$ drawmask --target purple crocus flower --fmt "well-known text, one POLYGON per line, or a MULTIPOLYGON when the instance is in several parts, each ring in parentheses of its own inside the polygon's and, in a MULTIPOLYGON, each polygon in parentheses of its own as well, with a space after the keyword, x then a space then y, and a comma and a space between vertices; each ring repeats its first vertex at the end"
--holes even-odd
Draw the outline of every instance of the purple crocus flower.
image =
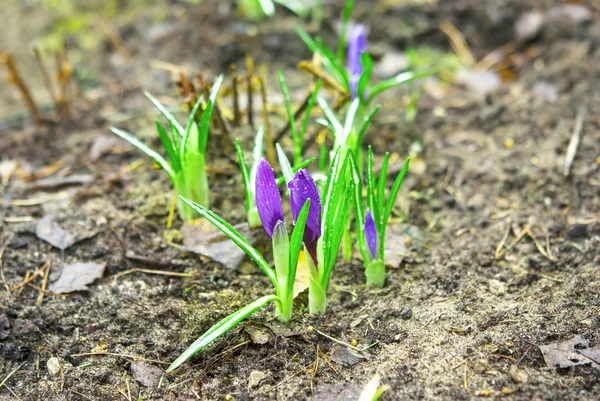
POLYGON ((378 235, 375 223, 370 209, 367 209, 365 218, 364 233, 367 244, 373 258, 377 258, 378 235))
POLYGON ((307 199, 311 199, 311 203, 308 215, 304 233, 303 241, 308 251, 311 255, 314 263, 317 265, 317 254, 316 250, 317 242, 321 235, 321 216, 322 208, 319 193, 313 179, 305 169, 300 169, 289 183, 288 186, 290 190, 290 201, 292 214, 295 221, 300 213, 307 199))
POLYGON ((348 62, 348 70, 350 77, 350 87, 352 100, 356 99, 359 81, 363 71, 363 67, 361 63, 361 53, 366 52, 367 50, 367 41, 365 27, 361 24, 357 24, 352 29, 348 45, 348 52, 347 56, 348 62))
POLYGON ((255 193, 257 209, 261 222, 267 234, 271 238, 276 225, 280 221, 285 221, 284 219, 280 194, 276 184, 273 170, 269 163, 263 157, 259 162, 257 167, 255 193))

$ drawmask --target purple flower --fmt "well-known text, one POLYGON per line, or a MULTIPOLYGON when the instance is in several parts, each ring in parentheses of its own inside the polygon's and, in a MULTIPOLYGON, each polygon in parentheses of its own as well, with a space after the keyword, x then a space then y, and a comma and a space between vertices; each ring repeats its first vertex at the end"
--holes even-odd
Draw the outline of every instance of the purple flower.
POLYGON ((373 258, 377 258, 378 235, 375 223, 370 209, 367 209, 365 220, 364 233, 367 244, 373 258))
POLYGON ((272 237, 274 229, 278 221, 284 221, 283 213, 280 194, 276 184, 273 170, 269 163, 263 157, 259 162, 256 174, 256 180, 255 193, 257 209, 260 219, 267 234, 272 237))
POLYGON ((363 71, 363 67, 361 63, 361 53, 366 52, 367 50, 367 41, 365 27, 361 24, 357 24, 352 29, 348 46, 348 52, 347 56, 348 62, 348 71, 350 75, 350 88, 353 101, 357 97, 358 84, 363 71))
POLYGON ((317 241, 321 235, 321 214, 322 208, 319 193, 314 181, 305 169, 300 169, 289 183, 291 211, 295 222, 307 199, 311 199, 311 203, 308 215, 304 233, 303 241, 307 249, 311 255, 316 266, 317 263, 316 247, 317 241))

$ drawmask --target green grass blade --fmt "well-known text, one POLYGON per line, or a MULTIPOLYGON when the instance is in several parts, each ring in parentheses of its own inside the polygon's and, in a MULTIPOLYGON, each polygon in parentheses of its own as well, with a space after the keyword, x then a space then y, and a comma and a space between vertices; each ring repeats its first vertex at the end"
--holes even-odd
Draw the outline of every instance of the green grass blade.
MULTIPOLYGON (((389 152, 386 152, 383 160, 378 179, 377 184, 377 196, 376 200, 377 202, 377 209, 379 216, 383 215, 385 200, 385 192, 387 180, 387 174, 389 159, 389 152)), ((376 221, 377 228, 378 230, 383 229, 381 221, 376 221)), ((382 232, 381 230, 377 232, 382 232)))
POLYGON ((280 299, 275 295, 267 295, 256 300, 242 308, 218 322, 200 337, 181 354, 176 359, 168 368, 166 374, 174 370, 219 337, 223 335, 233 328, 243 320, 268 303, 272 301, 277 301, 280 299))
POLYGON ((296 149, 299 147, 301 150, 303 144, 301 143, 302 139, 299 137, 296 125, 294 113, 292 107, 289 91, 282 72, 278 71, 277 73, 283 97, 289 124, 293 144, 294 152, 294 162, 296 162, 296 149))
POLYGON ((360 100, 357 96, 352 102, 348 110, 344 124, 343 131, 343 136, 340 138, 336 137, 336 142, 341 146, 346 146, 348 138, 352 132, 354 119, 356 115, 358 108, 360 104, 360 100))
POLYGON ((262 10, 266 16, 270 17, 274 15, 275 13, 275 8, 274 4, 272 0, 258 0, 259 3, 262 10))
POLYGON ((357 144, 361 144, 365 134, 374 116, 379 110, 381 106, 377 105, 378 106, 375 106, 363 120, 360 127, 357 138, 357 144))
POLYGON ((175 178, 175 173, 173 169, 165 159, 158 153, 139 140, 129 133, 123 130, 119 129, 115 127, 110 127, 111 131, 115 134, 119 136, 124 139, 150 157, 167 173, 173 182, 175 178))
POLYGON ((343 11, 342 18, 342 22, 339 39, 337 51, 337 57, 339 61, 343 62, 344 60, 345 52, 347 48, 347 31, 348 27, 351 17, 353 9, 354 1, 352 0, 347 0, 343 11))
MULTIPOLYGON (((327 239, 327 246, 331 245, 330 241, 332 230, 336 229, 336 223, 335 219, 339 210, 340 200, 343 201, 341 197, 345 187, 344 185, 346 181, 346 170, 349 159, 348 154, 342 163, 341 168, 336 167, 336 171, 332 173, 333 179, 331 185, 327 188, 331 188, 331 200, 326 209, 323 209, 323 219, 325 222, 322 235, 327 239)), ((339 224, 346 226, 345 221, 339 224)))
POLYGON ((365 249, 366 251, 364 234, 365 216, 365 211, 362 199, 362 183, 360 170, 354 156, 350 151, 350 170, 352 174, 352 178, 354 183, 354 201, 356 225, 356 235, 359 249, 364 260, 368 260, 365 256, 365 249))
MULTIPOLYGON (((296 274, 297 265, 300 251, 302 248, 302 242, 307 218, 310 207, 311 199, 307 199, 297 219, 291 236, 289 252, 289 270, 286 283, 286 293, 289 294, 293 293, 293 290, 296 274)), ((306 257, 310 257, 308 254, 306 257)))
POLYGON ((325 267, 323 272, 321 275, 322 284, 325 286, 327 284, 334 267, 340 247, 343 234, 348 228, 347 225, 350 206, 353 197, 351 195, 353 189, 354 183, 350 182, 346 187, 341 198, 341 201, 338 205, 333 222, 332 227, 333 230, 330 237, 326 251, 328 255, 325 258, 325 267))
POLYGON ((380 82, 373 86, 369 91, 369 102, 377 95, 382 92, 393 87, 421 78, 425 78, 435 74, 437 71, 425 71, 416 73, 411 71, 407 71, 399 74, 389 79, 380 82))
POLYGON ((263 153, 264 139, 264 127, 261 125, 258 130, 254 140, 255 144, 252 153, 252 166, 250 170, 250 182, 253 189, 255 183, 257 167, 259 162, 262 157, 263 153))
POLYGON ((238 159, 238 162, 241 173, 244 187, 246 206, 246 211, 249 212, 253 205, 253 198, 254 188, 252 188, 251 183, 250 177, 247 165, 243 151, 239 139, 236 138, 235 143, 235 147, 238 159))
POLYGON ((363 52, 360 57, 361 61, 361 65, 363 66, 363 72, 360 77, 358 84, 357 91, 357 97, 363 99, 363 95, 365 92, 371 79, 373 63, 372 59, 369 53, 363 52))
POLYGON ((327 120, 332 127, 332 131, 335 137, 343 133, 343 127, 337 118, 334 111, 330 108, 326 100, 320 96, 318 96, 317 101, 319 105, 323 111, 327 120))
POLYGON ((199 124, 199 131, 198 152, 203 155, 205 155, 210 127, 211 119, 214 107, 215 107, 217 96, 223 81, 223 74, 220 74, 216 79, 211 89, 207 102, 206 107, 202 114, 199 124))
POLYGON ((276 289, 278 284, 275 272, 273 270, 265 260, 258 250, 257 250, 234 228, 215 213, 207 209, 196 203, 181 196, 178 197, 200 215, 208 220, 217 228, 221 231, 245 252, 259 267, 268 277, 271 281, 276 289))
POLYGON ((174 148, 173 143, 165 128, 161 125, 159 121, 155 121, 159 137, 171 162, 173 168, 175 173, 181 172, 181 164, 179 159, 178 154, 174 148))
POLYGON ((144 95, 150 100, 159 111, 168 121, 175 128, 177 133, 180 137, 184 137, 185 132, 183 128, 170 112, 155 98, 147 91, 143 91, 144 95))
POLYGON ((397 196, 401 187, 403 181, 408 171, 410 161, 410 157, 408 157, 405 162, 400 172, 396 178, 393 184, 388 197, 386 205, 385 210, 384 218, 382 223, 383 231, 384 232, 391 214, 397 196))
POLYGON ((290 164, 288 159, 279 143, 276 143, 276 150, 281 169, 286 183, 288 183, 292 180, 294 175, 292 167, 290 164))
POLYGON ((306 17, 308 15, 309 9, 304 3, 304 1, 298 0, 274 0, 278 3, 284 6, 298 16, 302 18, 306 17))
MULTIPOLYGON (((323 216, 327 216, 328 210, 332 202, 333 190, 333 183, 339 164, 339 160, 341 156, 341 149, 337 149, 335 154, 330 165, 323 193, 323 216)), ((322 232, 325 232, 324 224, 327 219, 322 218, 322 232)))
POLYGON ((180 160, 181 160, 182 154, 179 153, 181 140, 182 140, 182 136, 179 134, 177 130, 178 130, 176 126, 174 126, 172 121, 169 121, 169 125, 172 133, 173 146, 180 160))
POLYGON ((319 79, 315 84, 315 86, 307 104, 307 106, 301 126, 300 134, 303 139, 306 132, 307 128, 314 105, 316 102, 318 94, 322 84, 322 80, 319 79))

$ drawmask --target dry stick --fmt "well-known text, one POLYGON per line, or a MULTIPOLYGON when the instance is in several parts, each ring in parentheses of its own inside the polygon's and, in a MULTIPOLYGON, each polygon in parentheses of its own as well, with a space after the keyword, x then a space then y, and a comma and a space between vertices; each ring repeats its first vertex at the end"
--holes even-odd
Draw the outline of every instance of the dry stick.
POLYGON ((471 51, 463 35, 451 22, 445 20, 440 23, 440 29, 448 36, 451 45, 454 50, 463 64, 467 67, 472 67, 476 64, 476 60, 471 51))
POLYGON ((230 72, 232 76, 232 80, 233 102, 233 114, 234 112, 233 126, 238 127, 240 126, 240 122, 241 118, 239 102, 238 81, 237 68, 235 64, 230 65, 230 72))
POLYGON ((25 363, 24 361, 23 363, 16 368, 7 375, 0 383, 0 388, 7 382, 9 378, 17 372, 25 363))
POLYGON ((137 272, 142 272, 142 273, 162 275, 168 276, 185 277, 192 277, 192 274, 167 271, 154 270, 150 269, 134 268, 121 272, 109 277, 115 279, 125 275, 137 272))
POLYGON ((54 103, 55 107, 55 111, 58 117, 61 117, 58 115, 59 109, 58 111, 57 96, 56 91, 49 71, 46 64, 41 55, 39 46, 34 45, 32 49, 37 63, 42 73, 42 74, 46 88, 50 97, 54 103))
POLYGON ((131 53, 127 50, 121 37, 117 30, 113 27, 110 23, 103 19, 98 19, 97 24, 100 29, 107 37, 109 41, 115 50, 123 56, 125 60, 129 60, 133 57, 131 53))
POLYGON ((353 346, 350 344, 334 338, 314 328, 313 328, 317 333, 339 344, 350 348, 358 352, 362 352, 362 350, 357 347, 353 346))
POLYGON ((539 252, 545 257, 551 261, 553 260, 552 255, 548 254, 535 235, 531 229, 529 225, 526 225, 525 231, 528 236, 533 240, 539 252))
POLYGON ((271 125, 269 120, 268 109, 268 105, 265 84, 264 79, 261 77, 258 78, 262 100, 262 114, 264 130, 264 135, 266 143, 267 158, 269 162, 273 166, 277 165, 276 160, 275 146, 274 145, 271 133, 271 125))
POLYGON ((570 175, 570 171, 576 155, 581 139, 582 130, 587 111, 587 109, 585 106, 580 108, 577 115, 574 129, 568 147, 566 154, 565 159, 563 174, 566 178, 570 175))
POLYGON ((345 97, 349 97, 348 91, 342 86, 333 78, 329 75, 325 73, 317 67, 313 61, 300 61, 296 67, 300 70, 306 72, 312 75, 316 78, 322 80, 324 85, 337 92, 341 95, 345 97))
POLYGON ((60 118, 64 121, 70 118, 70 113, 68 109, 68 105, 67 100, 65 97, 65 89, 64 84, 65 78, 63 70, 62 62, 62 58, 60 53, 55 53, 55 60, 57 75, 57 80, 59 84, 59 93, 57 97, 57 102, 58 110, 60 110, 60 118))
POLYGON ((8 293, 10 294, 10 288, 6 280, 3 270, 3 255, 5 250, 7 246, 7 244, 4 244, 0 249, 0 276, 2 279, 5 287, 8 293))
POLYGON ((27 286, 32 288, 46 295, 60 297, 66 297, 71 296, 76 294, 76 292, 64 293, 65 294, 54 293, 41 288, 33 284, 27 282, 27 286))
POLYGON ((21 77, 17 69, 16 65, 12 56, 8 54, 0 53, 0 64, 6 64, 7 68, 9 69, 11 81, 17 86, 22 94, 27 105, 34 120, 38 126, 42 126, 45 123, 34 100, 28 88, 21 77))
POLYGON ((253 119, 253 102, 252 83, 252 79, 254 72, 254 66, 253 61, 251 57, 247 56, 246 58, 247 70, 247 92, 248 122, 251 127, 254 128, 253 119))
POLYGON ((165 365, 169 365, 172 363, 158 360, 148 359, 126 354, 113 353, 109 352, 102 352, 98 353, 90 352, 92 353, 87 353, 73 354, 69 355, 72 357, 91 356, 98 356, 103 355, 114 356, 131 359, 135 360, 139 360, 156 363, 165 365))
POLYGON ((46 269, 43 281, 42 287, 40 291, 40 293, 38 297, 37 304, 39 306, 41 306, 43 301, 44 295, 46 291, 46 287, 47 285, 50 268, 51 263, 49 260, 49 264, 46 269))
POLYGON ((19 284, 11 288, 10 291, 12 292, 18 289, 27 284, 31 281, 51 265, 49 260, 42 265, 42 267, 32 275, 19 284))
POLYGON ((510 231, 510 225, 507 221, 506 225, 506 229, 504 234, 501 240, 496 249, 495 254, 495 259, 499 259, 502 254, 502 250, 507 239, 510 231))

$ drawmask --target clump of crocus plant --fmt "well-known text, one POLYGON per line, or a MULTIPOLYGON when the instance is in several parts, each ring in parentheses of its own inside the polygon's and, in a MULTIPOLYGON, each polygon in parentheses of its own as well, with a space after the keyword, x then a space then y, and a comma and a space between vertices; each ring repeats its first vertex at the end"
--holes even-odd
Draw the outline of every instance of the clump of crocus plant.
MULTIPOLYGON (((159 137, 170 162, 157 152, 126 131, 114 127, 110 130, 136 147, 155 161, 168 175, 178 195, 205 207, 209 206, 209 193, 206 169, 206 150, 212 115, 218 93, 224 77, 220 75, 213 84, 204 108, 201 112, 200 120, 196 123, 196 117, 203 103, 201 96, 197 101, 189 115, 186 126, 181 126, 171 113, 156 99, 146 92, 145 94, 169 122, 171 135, 167 133, 166 129, 156 120, 156 125, 159 137)), ((179 214, 182 220, 189 221, 199 216, 178 197, 177 205, 179 214)))
MULTIPOLYGON (((431 76, 435 72, 430 70, 417 72, 413 71, 405 71, 375 84, 371 84, 373 61, 367 50, 367 41, 365 27, 358 23, 351 31, 346 50, 348 60, 344 60, 344 52, 334 52, 325 45, 321 38, 313 38, 304 30, 297 28, 297 34, 312 52, 320 54, 323 66, 328 75, 336 81, 341 91, 351 100, 360 99, 361 106, 370 104, 376 96, 389 89, 425 77, 431 76)), ((344 37, 340 37, 340 48, 345 44, 344 37)))
POLYGON ((409 166, 410 158, 406 160, 400 172, 396 178, 389 192, 387 199, 385 197, 389 153, 386 152, 378 178, 374 176, 373 153, 370 146, 367 157, 366 180, 367 191, 366 210, 363 205, 361 176, 358 165, 351 153, 351 168, 354 184, 354 203, 356 211, 356 232, 357 240, 365 268, 366 282, 368 286, 383 287, 385 283, 386 270, 384 261, 385 243, 385 233, 392 209, 409 166))
POLYGON ((295 219, 295 226, 290 239, 287 231, 281 203, 281 199, 272 168, 265 159, 261 159, 257 166, 256 177, 256 201, 257 211, 265 231, 272 241, 275 269, 273 269, 260 253, 238 232, 229 224, 213 212, 190 200, 182 197, 181 200, 195 210, 200 216, 204 217, 233 241, 254 261, 270 280, 275 290, 275 294, 265 296, 256 300, 217 323, 199 338, 174 361, 166 371, 171 372, 218 337, 224 334, 250 315, 270 302, 276 302, 277 318, 284 323, 292 318, 293 296, 293 289, 296 273, 296 269, 311 205, 311 199, 306 199, 305 203, 297 209, 294 215, 295 219))

